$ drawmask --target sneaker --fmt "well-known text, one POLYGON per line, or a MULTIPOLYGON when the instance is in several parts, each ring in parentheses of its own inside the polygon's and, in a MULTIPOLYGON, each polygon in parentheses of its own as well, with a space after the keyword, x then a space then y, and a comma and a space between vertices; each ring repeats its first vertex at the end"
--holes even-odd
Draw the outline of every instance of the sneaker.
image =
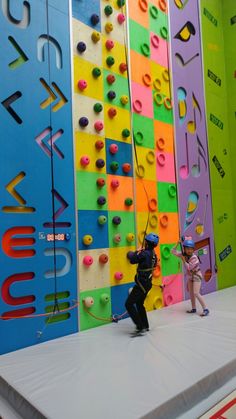
POLYGON ((188 310, 185 312, 191 314, 196 313, 197 310, 194 308, 190 310, 188 310))
POLYGON ((207 308, 203 310, 202 314, 200 314, 201 317, 205 317, 205 316, 209 315, 209 311, 207 308))
POLYGON ((135 331, 131 333, 131 337, 133 337, 144 336, 146 332, 145 329, 136 329, 135 331))

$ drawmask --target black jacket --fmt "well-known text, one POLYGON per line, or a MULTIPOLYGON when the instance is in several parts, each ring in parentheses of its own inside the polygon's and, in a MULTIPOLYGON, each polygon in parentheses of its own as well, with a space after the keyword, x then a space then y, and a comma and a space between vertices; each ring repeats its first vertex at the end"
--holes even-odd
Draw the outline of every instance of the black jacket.
POLYGON ((138 279, 141 280, 151 280, 152 278, 153 269, 156 267, 157 263, 157 257, 153 249, 144 249, 139 252, 137 251, 136 250, 130 258, 130 263, 133 264, 138 264, 137 271, 138 279))

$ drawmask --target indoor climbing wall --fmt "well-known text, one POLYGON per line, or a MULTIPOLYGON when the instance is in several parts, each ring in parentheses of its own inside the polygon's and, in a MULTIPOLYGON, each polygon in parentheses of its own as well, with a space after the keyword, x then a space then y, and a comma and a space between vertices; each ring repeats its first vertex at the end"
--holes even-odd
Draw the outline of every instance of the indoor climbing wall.
MULTIPOLYGON (((181 233, 185 236, 193 236, 201 263, 201 267, 204 277, 202 285, 202 293, 213 292, 216 288, 215 253, 212 220, 211 193, 209 175, 207 134, 206 129, 204 91, 203 82, 200 35, 198 1, 174 0, 170 2, 171 47, 173 70, 173 85, 175 108, 175 127, 176 155, 178 183, 179 203, 181 233)), ((188 299, 188 293, 186 288, 185 295, 188 299)))
POLYGON ((74 89, 74 116, 76 163, 76 187, 78 214, 78 234, 80 301, 80 329, 85 329, 103 324, 110 320, 112 313, 125 313, 124 303, 134 278, 135 268, 128 262, 127 253, 135 247, 135 229, 133 163, 131 139, 129 86, 127 76, 125 13, 123 1, 84 1, 72 0, 73 22, 74 89))
POLYGON ((218 271, 218 288, 224 288, 235 284, 234 259, 234 251, 236 243, 235 226, 235 203, 234 199, 235 191, 235 164, 234 160, 235 152, 235 112, 236 78, 235 42, 236 18, 235 1, 223 2, 219 0, 210 1, 202 0, 201 4, 202 22, 202 37, 204 60, 205 86, 206 96, 207 124, 209 143, 209 155, 212 190, 213 214, 216 256, 216 260, 218 271))
POLYGON ((157 249, 160 266, 154 271, 153 286, 146 300, 146 307, 151 310, 183 300, 183 280, 182 267, 178 259, 171 254, 170 250, 179 239, 179 230, 173 141, 173 116, 170 83, 170 74, 168 54, 169 50, 169 35, 167 2, 163 0, 141 1, 129 0, 129 20, 130 64, 132 108, 132 122, 135 153, 135 178, 137 227, 139 244, 141 246, 146 228, 148 232, 155 231, 160 235, 160 243, 157 249))
POLYGON ((78 331, 78 314, 76 309, 70 312, 70 306, 77 300, 76 267, 76 236, 74 202, 74 182, 71 105, 71 82, 69 24, 69 2, 64 0, 36 1, 2 0, 0 6, 0 26, 3 33, 0 52, 1 72, 1 84, 0 113, 1 125, 4 129, 1 134, 0 174, 1 182, 0 199, 1 207, 0 225, 1 237, 1 291, 0 308, 1 354, 10 351, 74 332, 78 331), (63 311, 52 318, 50 314, 55 308, 55 291, 58 297, 57 306, 63 311))

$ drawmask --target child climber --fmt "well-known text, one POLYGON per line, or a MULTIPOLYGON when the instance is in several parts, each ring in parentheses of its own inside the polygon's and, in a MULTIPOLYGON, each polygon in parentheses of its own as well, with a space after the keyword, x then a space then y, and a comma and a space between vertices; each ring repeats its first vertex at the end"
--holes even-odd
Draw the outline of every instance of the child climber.
POLYGON ((149 325, 145 307, 144 306, 144 302, 147 295, 152 286, 152 277, 153 271, 157 265, 157 257, 155 253, 154 248, 158 245, 159 237, 155 233, 151 233, 145 236, 145 244, 144 249, 142 248, 135 251, 129 259, 131 264, 138 264, 137 271, 135 278, 136 283, 126 301, 125 306, 131 318, 136 326, 136 331, 134 332, 134 336, 143 335, 147 331, 149 331, 149 325))
POLYGON ((184 250, 183 254, 176 250, 177 246, 182 242, 180 240, 171 251, 176 256, 182 259, 183 262, 186 269, 188 284, 188 290, 189 290, 192 307, 192 309, 187 311, 187 313, 196 313, 196 299, 198 300, 203 310, 203 312, 199 315, 203 316, 207 316, 209 314, 209 310, 207 309, 203 298, 200 294, 201 282, 203 278, 202 273, 200 269, 199 263, 200 263, 198 256, 194 252, 195 242, 190 238, 185 238, 183 242, 183 246, 184 250))

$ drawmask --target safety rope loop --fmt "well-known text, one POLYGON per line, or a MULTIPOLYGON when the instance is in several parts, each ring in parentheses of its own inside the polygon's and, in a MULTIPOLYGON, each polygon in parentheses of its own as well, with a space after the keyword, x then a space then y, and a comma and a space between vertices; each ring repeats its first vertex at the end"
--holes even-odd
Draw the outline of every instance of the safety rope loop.
MULTIPOLYGON (((52 129, 50 129, 50 137, 49 141, 50 147, 50 159, 51 181, 51 191, 52 213, 52 220, 53 238, 54 236, 53 245, 53 261, 54 283, 54 302, 53 313, 60 310, 57 295, 58 288, 57 285, 57 271, 56 248, 56 242, 55 238, 56 234, 55 217, 55 187, 54 164, 54 154, 52 134, 52 129)), ((47 36, 48 63, 49 81, 49 85, 51 85, 51 64, 50 45, 49 41, 50 41, 49 17, 49 0, 46 0, 46 14, 47 36)), ((50 102, 49 120, 50 118, 50 128, 52 128, 52 105, 50 102)))
MULTIPOLYGON (((142 186, 144 190, 146 196, 148 208, 148 212, 146 225, 145 227, 143 239, 142 243, 142 247, 144 247, 144 243, 149 223, 150 217, 150 211, 149 204, 150 198, 146 188, 143 180, 142 175, 140 172, 140 167, 138 157, 137 148, 134 140, 133 119, 133 113, 131 103, 130 104, 130 111, 131 119, 130 117, 131 127, 131 142, 133 147, 136 165, 136 171, 138 175, 138 176, 141 180, 142 186)), ((130 99, 132 99, 131 81, 130 72, 130 63, 128 51, 128 43, 127 39, 128 27, 128 21, 125 26, 126 30, 126 32, 124 28, 124 44, 126 61, 128 69, 127 70, 127 75, 128 87, 130 99)), ((122 5, 121 9, 122 13, 126 15, 128 19, 128 14, 125 9, 125 5, 122 5)))

